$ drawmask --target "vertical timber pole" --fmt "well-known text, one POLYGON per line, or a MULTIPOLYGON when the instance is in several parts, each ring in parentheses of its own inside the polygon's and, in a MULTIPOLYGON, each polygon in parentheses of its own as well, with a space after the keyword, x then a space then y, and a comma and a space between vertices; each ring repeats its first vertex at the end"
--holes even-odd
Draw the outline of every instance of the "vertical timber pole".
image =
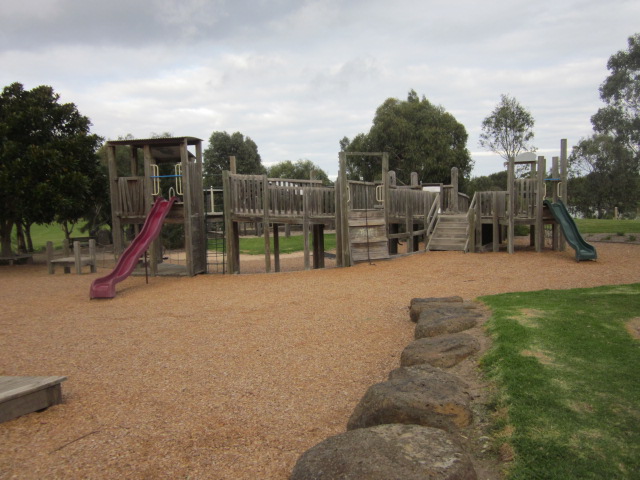
MULTIPOLYGON (((389 167, 389 157, 388 152, 382 152, 382 170, 383 192, 383 203, 385 226, 385 234, 388 240, 389 232, 389 219, 390 213, 389 209, 390 201, 390 190, 389 167)), ((387 252, 389 249, 389 241, 387 241, 387 252)))
POLYGON ((546 160, 544 156, 538 156, 538 168, 537 173, 538 177, 537 182, 536 203, 535 220, 535 246, 536 252, 542 252, 544 245, 544 235, 543 212, 544 190, 544 181, 546 169, 546 160))
POLYGON ((451 172, 452 197, 451 207, 454 213, 459 213, 458 192, 459 194, 458 181, 458 167, 452 167, 451 172))
POLYGON ((337 208, 340 212, 340 235, 339 242, 341 250, 341 258, 342 266, 345 267, 351 266, 351 255, 349 241, 348 214, 348 197, 349 195, 347 187, 346 168, 346 152, 339 152, 339 173, 338 180, 339 186, 337 208))
MULTIPOLYGON (((560 186, 560 193, 561 199, 566 205, 568 200, 568 190, 567 186, 568 174, 567 142, 567 139, 561 139, 560 174, 561 183, 560 186)), ((559 250, 563 252, 566 248, 566 240, 563 234, 560 232, 560 239, 559 250)))
MULTIPOLYGON (((559 226, 556 222, 552 222, 552 249, 556 252, 559 248, 559 226)), ((559 157, 552 157, 552 178, 557 179, 559 178, 559 171, 558 167, 559 157)), ((559 182, 555 179, 552 184, 553 191, 551 197, 553 202, 556 203, 558 200, 558 190, 559 182)))
POLYGON ((514 251, 514 223, 515 199, 515 161, 513 157, 508 158, 508 183, 507 187, 508 201, 508 218, 507 231, 508 253, 513 255, 514 251))

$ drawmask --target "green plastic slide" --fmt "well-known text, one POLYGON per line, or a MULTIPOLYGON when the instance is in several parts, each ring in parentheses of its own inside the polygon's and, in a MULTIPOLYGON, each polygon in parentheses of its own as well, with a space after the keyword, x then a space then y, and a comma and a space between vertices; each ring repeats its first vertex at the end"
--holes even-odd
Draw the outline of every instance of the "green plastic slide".
POLYGON ((548 200, 544 200, 544 205, 548 207, 555 219, 560 225, 568 244, 576 251, 576 261, 587 260, 597 260, 597 253, 595 248, 584 240, 577 228, 575 222, 568 212, 564 203, 560 200, 554 203, 548 200))

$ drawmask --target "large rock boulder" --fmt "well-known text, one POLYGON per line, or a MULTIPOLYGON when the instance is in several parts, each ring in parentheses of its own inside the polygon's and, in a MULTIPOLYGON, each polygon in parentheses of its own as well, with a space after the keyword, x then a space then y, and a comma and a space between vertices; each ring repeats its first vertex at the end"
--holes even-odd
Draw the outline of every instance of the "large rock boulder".
POLYGON ((399 425, 393 424, 349 431, 329 438, 305 452, 298 460, 289 480, 457 480, 475 480, 477 476, 470 459, 463 451, 452 435, 438 429, 413 425, 399 425))
POLYGON ((478 316, 464 312, 460 314, 452 314, 424 315, 431 312, 423 312, 417 322, 413 338, 417 339, 461 332, 477 326, 478 316))
POLYGON ((452 297, 415 298, 410 301, 410 318, 412 322, 417 322, 421 313, 428 310, 437 310, 446 313, 456 313, 454 312, 473 310, 477 308, 477 304, 472 302, 464 302, 462 298, 457 296, 452 297))
POLYGON ((426 363, 436 367, 445 368, 449 368, 457 364, 471 355, 479 351, 480 347, 478 340, 469 334, 461 333, 433 337, 421 338, 410 343, 402 352, 400 362, 401 366, 412 366, 426 363))
POLYGON ((467 391, 468 385, 457 377, 440 369, 426 365, 422 366, 400 368, 391 372, 388 381, 379 383, 370 387, 354 410, 347 424, 347 430, 369 427, 382 424, 413 424, 438 428, 453 432, 460 428, 468 426, 472 420, 472 412, 470 406, 470 397, 467 391))

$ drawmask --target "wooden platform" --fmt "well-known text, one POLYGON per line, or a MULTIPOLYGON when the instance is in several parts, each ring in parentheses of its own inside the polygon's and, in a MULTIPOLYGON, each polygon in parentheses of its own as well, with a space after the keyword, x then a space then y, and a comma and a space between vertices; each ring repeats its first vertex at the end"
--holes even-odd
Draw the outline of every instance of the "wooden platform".
POLYGON ((0 423, 11 420, 18 417, 35 411, 39 411, 62 402, 61 389, 61 383, 68 378, 61 376, 34 377, 30 376, 0 376, 0 423))

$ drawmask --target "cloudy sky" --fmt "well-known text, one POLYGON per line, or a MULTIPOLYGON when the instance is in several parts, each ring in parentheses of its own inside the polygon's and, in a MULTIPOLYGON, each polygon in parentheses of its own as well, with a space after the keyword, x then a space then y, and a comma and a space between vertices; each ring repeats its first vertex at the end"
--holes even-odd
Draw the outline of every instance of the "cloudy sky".
POLYGON ((514 96, 535 117, 535 146, 548 158, 559 154, 560 138, 567 138, 570 146, 591 133, 590 117, 602 106, 597 89, 607 75, 606 63, 611 54, 626 48, 628 37, 640 30, 640 3, 636 0, 440 0, 99 0, 3 0, 0 9, 0 87, 19 81, 28 89, 44 84, 52 86, 64 102, 72 102, 93 122, 93 132, 111 140, 129 133, 140 139, 160 132, 200 137, 206 142, 213 131, 240 132, 256 141, 265 166, 285 160, 310 159, 331 176, 337 175, 339 140, 369 130, 377 107, 388 97, 404 99, 410 89, 453 114, 469 133, 468 147, 475 162, 474 175, 485 175, 502 169, 502 160, 477 146, 482 120, 493 110, 502 93, 514 96))

